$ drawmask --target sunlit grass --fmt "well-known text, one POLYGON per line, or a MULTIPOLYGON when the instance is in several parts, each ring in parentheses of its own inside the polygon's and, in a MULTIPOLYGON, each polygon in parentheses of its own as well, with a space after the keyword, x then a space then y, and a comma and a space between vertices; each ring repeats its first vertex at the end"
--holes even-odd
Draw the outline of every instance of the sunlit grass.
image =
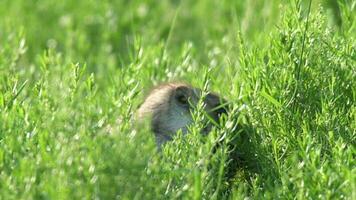
POLYGON ((309 1, 174 1, 70 1, 2 0, 0 4, 0 98, 0 199, 242 199, 246 197, 257 199, 356 199, 355 173, 356 97, 355 3, 351 1, 312 1, 309 8, 309 1), (230 112, 208 136, 200 135, 204 115, 197 110, 193 115, 196 123, 189 128, 190 134, 183 137, 180 133, 158 153, 148 125, 138 126, 135 122, 135 111, 152 85, 176 80, 188 82, 198 87, 217 92, 229 100, 230 112))

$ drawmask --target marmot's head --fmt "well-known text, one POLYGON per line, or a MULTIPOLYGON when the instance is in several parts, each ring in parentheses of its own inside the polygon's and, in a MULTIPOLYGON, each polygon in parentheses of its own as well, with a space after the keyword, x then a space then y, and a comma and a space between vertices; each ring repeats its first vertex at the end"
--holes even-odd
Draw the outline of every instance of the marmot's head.
MULTIPOLYGON (((138 110, 138 116, 139 120, 143 119, 148 117, 151 121, 151 128, 155 135, 158 146, 171 139, 178 130, 180 130, 184 133, 187 133, 187 128, 193 121, 191 114, 192 109, 197 105, 201 94, 201 90, 190 86, 186 84, 176 83, 170 83, 168 84, 161 85, 152 90, 138 110)), ((209 92, 204 99, 205 106, 204 109, 211 119, 217 122, 222 113, 226 113, 225 105, 224 107, 225 101, 217 95, 209 92)), ((206 133, 210 131, 212 124, 209 122, 205 129, 202 132, 206 133)))

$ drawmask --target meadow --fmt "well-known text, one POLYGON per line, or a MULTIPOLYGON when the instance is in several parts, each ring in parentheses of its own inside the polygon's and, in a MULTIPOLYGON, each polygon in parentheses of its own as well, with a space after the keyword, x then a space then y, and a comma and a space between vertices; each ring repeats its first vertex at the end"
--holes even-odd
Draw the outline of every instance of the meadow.
POLYGON ((240 1, 218 0, 201 1, 187 0, 130 0, 97 1, 93 0, 0 0, 0 199, 239 199, 356 199, 355 147, 356 143, 356 18, 356 2, 351 0, 300 0, 240 1), (229 100, 231 109, 207 137, 200 134, 204 115, 200 108, 192 112, 195 121, 186 137, 180 134, 159 153, 148 124, 139 127, 135 122, 135 112, 151 87, 169 81, 183 81, 208 91, 212 90, 229 100))

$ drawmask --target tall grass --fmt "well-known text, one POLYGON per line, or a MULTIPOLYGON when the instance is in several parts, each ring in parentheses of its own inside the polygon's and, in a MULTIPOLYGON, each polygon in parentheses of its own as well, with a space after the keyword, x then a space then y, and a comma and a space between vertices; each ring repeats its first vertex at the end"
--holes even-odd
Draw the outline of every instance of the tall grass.
POLYGON ((234 1, 96 1, 72 1, 2 0, 0 4, 0 87, 0 199, 240 199, 248 197, 254 199, 356 199, 355 155, 356 115, 355 100, 356 96, 355 3, 347 0, 333 1, 234 1), (182 80, 204 89, 216 91, 229 100, 231 105, 229 113, 207 137, 199 134, 204 116, 199 106, 193 114, 195 122, 189 129, 190 134, 183 136, 179 132, 175 139, 158 152, 148 124, 138 128, 134 120, 136 110, 151 86, 162 82, 182 80))

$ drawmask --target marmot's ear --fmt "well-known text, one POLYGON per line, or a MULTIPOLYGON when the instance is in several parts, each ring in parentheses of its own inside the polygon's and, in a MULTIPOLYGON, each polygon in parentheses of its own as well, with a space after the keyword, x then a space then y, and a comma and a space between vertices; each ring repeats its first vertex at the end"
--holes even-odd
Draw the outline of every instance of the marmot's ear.
POLYGON ((220 107, 215 111, 219 114, 217 115, 220 116, 223 114, 227 114, 228 110, 228 105, 226 104, 226 100, 225 103, 219 105, 220 107))
POLYGON ((213 109, 220 117, 223 114, 227 114, 228 110, 228 103, 225 98, 220 97, 217 95, 213 93, 209 93, 206 98, 210 105, 213 105, 213 109))
POLYGON ((190 91, 188 87, 183 85, 181 86, 179 86, 175 88, 174 95, 175 100, 179 103, 184 105, 188 105, 189 104, 188 99, 190 95, 190 91))

